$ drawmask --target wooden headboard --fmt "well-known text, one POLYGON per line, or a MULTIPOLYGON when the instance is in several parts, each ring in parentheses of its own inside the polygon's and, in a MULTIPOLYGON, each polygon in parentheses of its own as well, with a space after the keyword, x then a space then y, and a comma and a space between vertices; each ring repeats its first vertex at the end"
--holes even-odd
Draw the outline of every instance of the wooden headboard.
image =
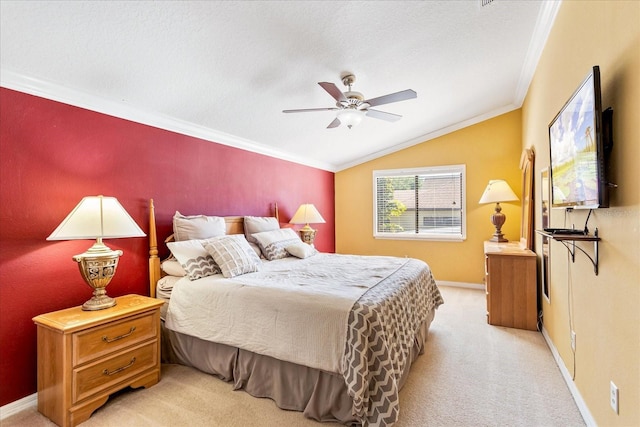
MULTIPOLYGON (((150 199, 149 214, 149 273, 150 297, 156 298, 156 289, 157 283, 163 275, 161 268, 161 261, 158 255, 157 233, 155 217, 155 211, 153 199, 150 199)), ((226 234, 244 234, 244 216, 224 216, 226 227, 226 234)), ((277 203, 274 206, 274 215, 279 221, 279 215, 277 203)), ((173 240, 173 233, 164 240, 165 244, 173 240)))

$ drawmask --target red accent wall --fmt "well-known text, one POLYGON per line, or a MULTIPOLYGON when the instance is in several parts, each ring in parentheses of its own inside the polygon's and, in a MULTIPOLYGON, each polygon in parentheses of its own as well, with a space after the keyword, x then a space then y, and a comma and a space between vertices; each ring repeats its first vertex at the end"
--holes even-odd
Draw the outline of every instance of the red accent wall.
MULTIPOLYGON (((307 202, 314 203, 327 222, 315 225, 318 231, 315 247, 324 252, 334 252, 334 174, 329 172, 210 142, 7 89, 0 88, 0 384, 12 386, 0 387, 0 406, 36 392, 36 329, 31 319, 38 314, 78 305, 90 297, 91 289, 82 280, 72 256, 84 252, 92 243, 88 241, 48 242, 46 238, 84 196, 101 194, 116 197, 144 231, 148 233, 148 200, 154 198, 159 232, 162 239, 171 232, 171 217, 177 209, 184 214, 239 215, 267 216, 271 214, 274 202, 278 203, 281 221, 288 221, 300 204, 307 202)), ((130 293, 148 294, 148 238, 105 240, 111 248, 124 250, 117 273, 107 289, 110 296, 118 296, 130 293)))

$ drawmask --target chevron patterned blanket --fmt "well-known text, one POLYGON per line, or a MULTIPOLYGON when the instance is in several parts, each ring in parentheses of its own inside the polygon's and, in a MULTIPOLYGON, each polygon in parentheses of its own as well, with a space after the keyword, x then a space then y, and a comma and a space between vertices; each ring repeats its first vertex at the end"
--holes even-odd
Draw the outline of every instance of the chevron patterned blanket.
POLYGON ((432 311, 444 302, 427 264, 419 260, 411 259, 407 264, 373 288, 369 289, 354 305, 349 315, 347 338, 343 360, 343 371, 349 393, 353 400, 353 412, 361 421, 364 426, 390 426, 397 421, 399 414, 399 380, 410 361, 410 351, 414 343, 415 335, 419 328, 429 317, 432 311))

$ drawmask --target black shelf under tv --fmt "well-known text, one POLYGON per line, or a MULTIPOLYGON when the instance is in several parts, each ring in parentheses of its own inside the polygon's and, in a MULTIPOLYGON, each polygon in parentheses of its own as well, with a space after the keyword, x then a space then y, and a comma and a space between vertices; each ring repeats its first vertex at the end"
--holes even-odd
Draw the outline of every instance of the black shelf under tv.
POLYGON ((577 234, 566 234, 554 233, 543 230, 536 230, 537 233, 543 236, 561 243, 569 250, 572 258, 572 262, 575 262, 575 254, 577 249, 587 256, 593 265, 595 275, 598 275, 598 244, 601 239, 598 235, 598 230, 596 229, 593 235, 577 234), (590 256, 584 249, 574 243, 577 241, 580 242, 594 242, 594 257, 590 256))

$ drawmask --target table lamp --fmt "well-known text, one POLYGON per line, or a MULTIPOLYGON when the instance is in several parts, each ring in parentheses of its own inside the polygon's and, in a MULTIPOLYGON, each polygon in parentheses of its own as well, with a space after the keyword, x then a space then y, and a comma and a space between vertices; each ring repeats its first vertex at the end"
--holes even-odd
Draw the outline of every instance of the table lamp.
POLYGON ((479 202, 480 204, 491 203, 496 203, 494 214, 491 217, 491 221, 495 228, 495 232, 490 241, 495 242, 508 242, 508 239, 504 238, 501 229, 506 220, 506 216, 501 211, 500 202, 514 201, 519 199, 518 198, 505 180, 490 180, 479 202))
POLYGON ((325 221, 313 204, 302 204, 298 209, 290 221, 291 224, 306 224, 299 231, 302 241, 308 244, 313 244, 317 230, 312 229, 309 225, 311 223, 325 223, 325 221))
POLYGON ((73 240, 96 239, 95 244, 84 253, 74 256, 73 260, 77 262, 81 274, 85 282, 94 289, 93 297, 82 305, 82 310, 99 310, 115 306, 117 301, 106 294, 106 287, 114 276, 119 258, 124 253, 120 250, 112 250, 102 242, 103 238, 145 237, 145 234, 121 205, 116 198, 99 195, 84 197, 46 240, 73 240))

